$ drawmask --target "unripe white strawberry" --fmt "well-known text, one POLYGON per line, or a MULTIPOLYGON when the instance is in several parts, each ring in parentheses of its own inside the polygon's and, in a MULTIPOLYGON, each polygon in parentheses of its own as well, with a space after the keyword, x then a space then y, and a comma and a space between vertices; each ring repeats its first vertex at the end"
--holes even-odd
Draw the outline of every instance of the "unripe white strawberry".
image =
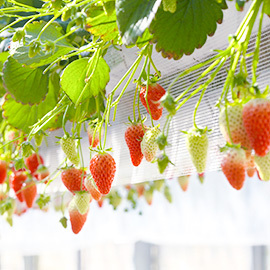
POLYGON ((203 173, 205 170, 207 159, 208 146, 208 142, 207 131, 194 128, 193 128, 188 131, 186 142, 187 148, 191 157, 193 164, 195 167, 198 173, 203 173))
POLYGON ((254 157, 254 161, 259 174, 260 178, 265 181, 269 181, 270 179, 270 152, 269 152, 264 156, 263 157, 255 155, 254 157))
POLYGON ((78 154, 76 150, 75 140, 74 139, 70 137, 65 137, 65 136, 61 138, 60 143, 63 151, 66 155, 70 162, 71 162, 76 166, 78 166, 80 161, 79 158, 78 154))
POLYGON ((190 176, 188 175, 184 176, 179 176, 178 178, 178 182, 180 186, 183 191, 186 191, 188 187, 189 181, 190 176))
POLYGON ((223 136, 227 142, 235 144, 239 144, 240 143, 242 147, 244 147, 247 149, 251 149, 251 145, 243 123, 242 114, 243 110, 243 106, 240 104, 233 104, 235 105, 231 105, 227 106, 227 111, 229 127, 230 132, 232 141, 230 139, 227 122, 226 117, 226 111, 225 106, 221 111, 219 117, 219 124, 220 130, 223 136))
POLYGON ((157 137, 160 133, 159 125, 157 126, 152 128, 146 131, 146 132, 143 137, 141 144, 141 150, 146 160, 149 162, 153 161, 156 155, 158 150, 158 146, 157 141, 156 142, 157 137))
POLYGON ((80 192, 75 192, 75 195, 73 199, 77 209, 81 215, 83 215, 88 212, 89 208, 89 205, 91 200, 91 196, 89 192, 83 191, 78 191, 80 192))

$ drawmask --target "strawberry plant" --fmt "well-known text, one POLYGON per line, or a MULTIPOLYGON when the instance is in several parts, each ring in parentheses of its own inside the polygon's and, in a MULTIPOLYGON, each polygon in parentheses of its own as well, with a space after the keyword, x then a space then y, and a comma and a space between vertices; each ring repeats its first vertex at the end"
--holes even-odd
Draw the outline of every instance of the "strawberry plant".
MULTIPOLYGON (((178 147, 178 142, 170 141, 170 133, 175 115, 182 113, 188 101, 199 96, 193 112, 193 122, 189 123, 186 134, 186 146, 192 162, 202 183, 208 170, 208 147, 211 140, 211 127, 197 125, 197 113, 210 85, 227 69, 223 89, 217 101, 217 106, 220 110, 219 125, 221 133, 227 143, 226 152, 220 167, 234 189, 241 189, 245 180, 245 173, 252 177, 256 168, 262 180, 269 180, 270 120, 269 116, 270 104, 268 87, 260 89, 257 80, 261 38, 264 14, 270 15, 269 0, 253 0, 235 34, 230 37, 228 47, 217 51, 206 60, 186 68, 174 78, 170 78, 169 84, 165 87, 161 81, 162 75, 155 63, 154 50, 166 58, 180 61, 184 55, 188 56, 205 44, 206 40, 212 36, 223 19, 223 11, 228 8, 225 0, 148 0, 112 0, 44 1, 34 0, 28 3, 6 0, 0 2, 0 96, 1 100, 0 133, 0 183, 4 188, 0 198, 1 213, 6 213, 8 222, 12 225, 12 213, 21 214, 38 205, 44 212, 52 199, 46 192, 51 183, 60 179, 68 195, 57 194, 54 205, 64 214, 60 221, 65 228, 68 223, 64 213, 67 207, 73 232, 78 233, 85 223, 92 198, 102 206, 107 200, 116 210, 122 203, 122 194, 111 187, 120 176, 119 159, 122 149, 108 149, 108 138, 113 137, 109 127, 114 127, 118 119, 119 104, 123 103, 123 96, 128 97, 133 105, 133 115, 124 116, 131 122, 119 140, 124 138, 130 155, 130 165, 139 169, 144 159, 166 176, 167 172, 174 166, 174 157, 169 154, 170 147, 178 147), (109 52, 115 52, 125 46, 128 50, 134 47, 138 50, 137 57, 114 87, 107 87, 112 78, 109 52), (62 135, 58 137, 63 159, 52 172, 47 159, 39 154, 47 145, 47 136, 53 136, 51 131, 62 129, 62 135), (178 89, 176 95, 172 90, 180 79, 198 71, 195 80, 188 80, 184 89, 178 89), (255 36, 256 40, 252 54, 247 52, 257 17, 260 22, 255 36), (90 164, 86 164, 83 152, 83 130, 87 135, 90 164), (42 185, 43 193, 37 194, 37 185, 42 185), (250 70, 246 64, 252 62, 250 70), (145 118, 151 119, 146 125, 145 118), (130 92, 125 90, 133 88, 130 92)), ((154 200, 156 191, 162 192, 168 201, 172 203, 172 195, 168 184, 160 180, 156 182, 139 183, 126 189, 126 198, 134 209, 140 197, 144 197, 150 206, 154 200)), ((182 190, 187 191, 190 173, 176 173, 182 190)), ((236 0, 236 10, 243 11, 246 1, 236 0)))

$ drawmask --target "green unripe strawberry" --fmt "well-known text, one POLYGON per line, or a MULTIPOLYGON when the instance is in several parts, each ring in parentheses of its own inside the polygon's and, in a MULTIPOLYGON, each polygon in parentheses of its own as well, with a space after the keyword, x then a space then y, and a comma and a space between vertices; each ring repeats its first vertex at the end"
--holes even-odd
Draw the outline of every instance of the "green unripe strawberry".
POLYGON ((80 161, 79 158, 78 154, 76 150, 75 140, 73 138, 64 136, 64 137, 61 138, 60 143, 63 151, 66 155, 70 162, 71 162, 76 166, 78 166, 80 161))
POLYGON ((165 180, 163 179, 159 180, 157 180, 153 182, 154 188, 159 191, 161 191, 162 187, 164 186, 165 180))
POLYGON ((160 134, 159 125, 157 126, 152 128, 147 131, 146 132, 143 137, 141 144, 141 149, 144 156, 147 161, 149 162, 153 161, 155 157, 158 150, 158 145, 156 140, 159 134, 160 134))
POLYGON ((172 196, 170 190, 168 186, 165 186, 164 191, 164 195, 166 199, 167 199, 169 203, 172 203, 172 196))
POLYGON ((208 146, 208 142, 207 131, 201 130, 194 128, 193 128, 188 131, 186 142, 187 148, 191 157, 193 164, 195 167, 198 173, 203 173, 205 170, 207 158, 208 146))
POLYGON ((91 196, 89 192, 85 191, 78 191, 80 192, 75 192, 75 195, 73 199, 77 209, 81 215, 83 215, 88 212, 89 208, 89 204, 91 199, 91 196))
POLYGON ((259 174, 260 178, 265 181, 269 181, 270 179, 270 152, 268 152, 265 156, 261 157, 261 156, 254 155, 254 161, 259 174))

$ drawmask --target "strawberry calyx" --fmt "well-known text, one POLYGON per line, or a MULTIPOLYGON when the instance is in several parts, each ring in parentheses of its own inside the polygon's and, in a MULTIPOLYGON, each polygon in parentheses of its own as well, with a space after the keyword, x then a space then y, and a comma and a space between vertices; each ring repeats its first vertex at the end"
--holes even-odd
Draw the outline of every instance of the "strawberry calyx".
POLYGON ((242 149, 241 144, 231 144, 227 142, 225 145, 226 146, 220 147, 219 148, 219 149, 221 153, 229 151, 231 149, 241 149, 241 147, 242 149))
POLYGON ((163 133, 161 133, 157 136, 156 141, 160 150, 164 150, 165 148, 168 144, 167 140, 167 136, 163 133))
POLYGON ((170 115, 175 115, 177 111, 176 110, 176 106, 177 104, 175 100, 172 95, 168 92, 165 92, 167 93, 163 96, 161 98, 159 101, 164 108, 168 111, 170 115))

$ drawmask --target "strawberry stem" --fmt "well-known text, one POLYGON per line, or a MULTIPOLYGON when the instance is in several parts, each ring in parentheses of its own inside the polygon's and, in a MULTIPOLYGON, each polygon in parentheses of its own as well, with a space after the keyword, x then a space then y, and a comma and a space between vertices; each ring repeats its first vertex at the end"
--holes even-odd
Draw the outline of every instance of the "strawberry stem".
POLYGON ((259 61, 260 44, 261 40, 262 26, 264 14, 265 1, 264 0, 260 16, 259 26, 258 31, 256 42, 253 59, 252 66, 252 84, 255 84, 257 80, 257 73, 256 75, 257 68, 259 61))
POLYGON ((147 100, 149 86, 150 76, 150 61, 148 62, 147 75, 147 81, 146 90, 145 97, 146 103, 150 117, 151 121, 152 127, 154 127, 153 119, 151 113, 150 106, 149 108, 148 98, 147 100))
POLYGON ((148 57, 152 66, 156 72, 157 76, 159 77, 161 76, 161 72, 157 69, 152 59, 152 55, 153 45, 150 45, 148 52, 148 57))

